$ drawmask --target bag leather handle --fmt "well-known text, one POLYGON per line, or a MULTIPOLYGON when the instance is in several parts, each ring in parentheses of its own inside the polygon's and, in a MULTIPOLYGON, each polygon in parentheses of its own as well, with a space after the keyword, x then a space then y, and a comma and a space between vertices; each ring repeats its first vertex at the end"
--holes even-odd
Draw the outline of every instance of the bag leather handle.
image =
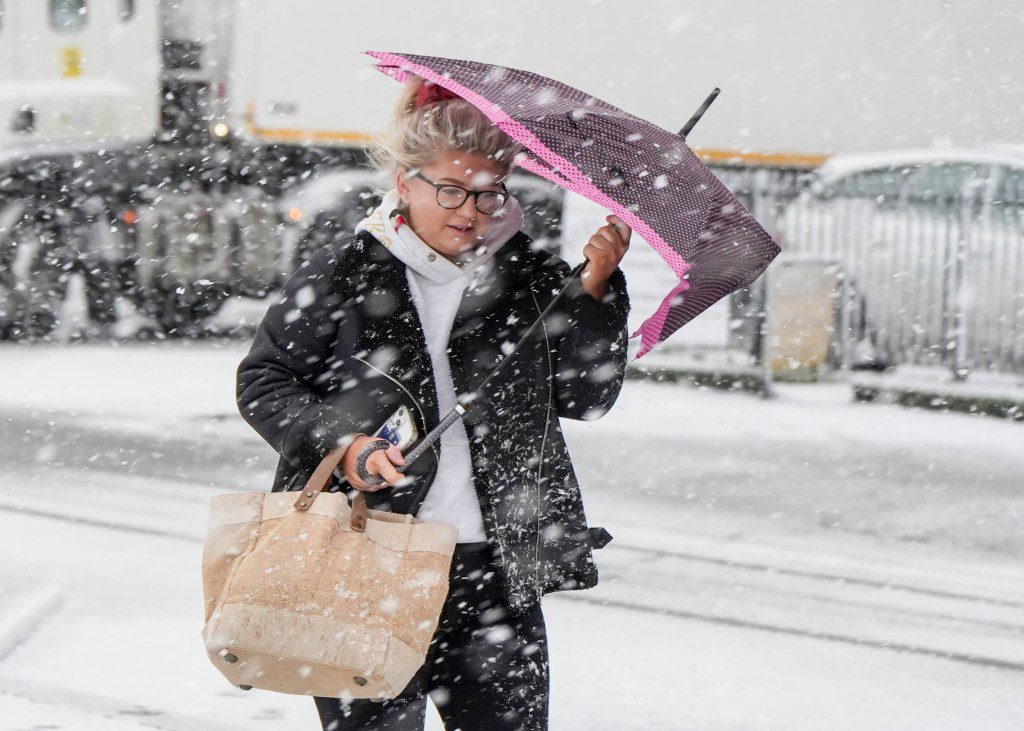
MULTIPOLYGON (((315 470, 293 505, 295 510, 301 512, 307 511, 317 497, 325 488, 332 474, 341 462, 349 445, 343 445, 337 447, 328 453, 320 463, 315 470)), ((365 496, 362 490, 358 490, 353 500, 350 524, 352 529, 360 532, 365 531, 367 516, 367 508, 365 496)))

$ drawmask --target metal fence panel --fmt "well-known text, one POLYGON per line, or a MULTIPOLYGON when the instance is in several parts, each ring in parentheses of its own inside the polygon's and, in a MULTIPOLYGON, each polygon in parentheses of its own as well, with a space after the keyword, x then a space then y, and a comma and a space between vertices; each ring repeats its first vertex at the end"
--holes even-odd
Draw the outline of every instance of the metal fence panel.
MULTIPOLYGON (((775 238, 786 253, 835 257, 845 265, 848 286, 863 300, 867 330, 879 351, 894 363, 950 367, 961 378, 972 369, 1024 373, 1024 173, 1003 175, 990 195, 981 185, 960 189, 963 177, 977 173, 970 165, 932 171, 905 195, 894 196, 884 193, 885 188, 868 177, 840 187, 830 199, 805 194, 804 174, 794 170, 717 168, 716 172, 775 238)), ((757 283, 731 296, 737 311, 756 322, 763 297, 757 283)))

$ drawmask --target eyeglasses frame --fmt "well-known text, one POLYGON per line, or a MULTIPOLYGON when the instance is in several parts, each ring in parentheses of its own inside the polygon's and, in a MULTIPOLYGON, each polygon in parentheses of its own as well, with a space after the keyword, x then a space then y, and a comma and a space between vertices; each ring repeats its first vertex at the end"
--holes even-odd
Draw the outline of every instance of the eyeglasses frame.
POLYGON ((463 205, 466 199, 464 198, 460 204, 454 208, 448 208, 440 204, 439 197, 441 188, 446 187, 455 187, 465 192, 467 198, 473 195, 474 203, 474 207, 480 214, 491 216, 498 211, 502 210, 510 197, 511 197, 504 183, 501 183, 501 191, 471 191, 461 186, 450 183, 439 184, 426 178, 420 171, 416 171, 411 177, 420 178, 429 184, 435 187, 438 205, 447 210, 455 210, 463 205), (505 197, 500 206, 492 213, 487 213, 478 208, 478 195, 485 193, 502 193, 505 197))

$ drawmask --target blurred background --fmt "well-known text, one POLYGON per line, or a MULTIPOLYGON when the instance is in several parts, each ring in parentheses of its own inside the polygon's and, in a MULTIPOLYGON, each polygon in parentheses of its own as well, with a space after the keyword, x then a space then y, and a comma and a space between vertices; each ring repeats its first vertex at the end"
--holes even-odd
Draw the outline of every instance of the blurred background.
MULTIPOLYGON (((362 51, 378 50, 475 59, 523 68, 563 81, 676 132, 716 86, 723 90, 686 141, 778 241, 783 251, 756 282, 726 297, 630 367, 619 401, 600 421, 564 423, 591 525, 604 525, 616 539, 596 553, 602 584, 588 592, 560 592, 545 599, 552 652, 552 729, 1016 729, 1024 726, 1024 449, 1024 79, 1024 6, 1012 0, 645 2, 518 2, 513 5, 252 0, 0 0, 0 465, 0 535, 7 558, 0 581, 0 729, 57 728, 316 728, 312 700, 233 688, 210 666, 201 642, 199 563, 208 499, 219 492, 268 490, 278 455, 242 421, 234 402, 234 372, 263 313, 289 275, 321 244, 349 232, 377 200, 365 147, 385 129, 397 88, 362 51)), ((508 185, 526 210, 526 233, 573 265, 608 211, 523 169, 508 185)), ((660 257, 635 234, 623 265, 631 302, 631 335, 677 281, 660 257)))

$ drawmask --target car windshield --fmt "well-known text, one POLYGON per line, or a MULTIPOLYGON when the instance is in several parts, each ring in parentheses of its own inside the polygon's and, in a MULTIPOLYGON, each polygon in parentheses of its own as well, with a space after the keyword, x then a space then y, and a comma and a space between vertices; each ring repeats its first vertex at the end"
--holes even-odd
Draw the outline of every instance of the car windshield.
POLYGON ((825 183, 820 181, 812 188, 818 196, 827 198, 836 197, 861 198, 896 197, 906 177, 916 169, 914 165, 900 165, 859 171, 825 183))
POLYGON ((902 192, 908 202, 915 202, 952 199, 960 195, 968 181, 986 179, 989 172, 989 166, 977 163, 947 163, 926 164, 907 179, 902 192))

